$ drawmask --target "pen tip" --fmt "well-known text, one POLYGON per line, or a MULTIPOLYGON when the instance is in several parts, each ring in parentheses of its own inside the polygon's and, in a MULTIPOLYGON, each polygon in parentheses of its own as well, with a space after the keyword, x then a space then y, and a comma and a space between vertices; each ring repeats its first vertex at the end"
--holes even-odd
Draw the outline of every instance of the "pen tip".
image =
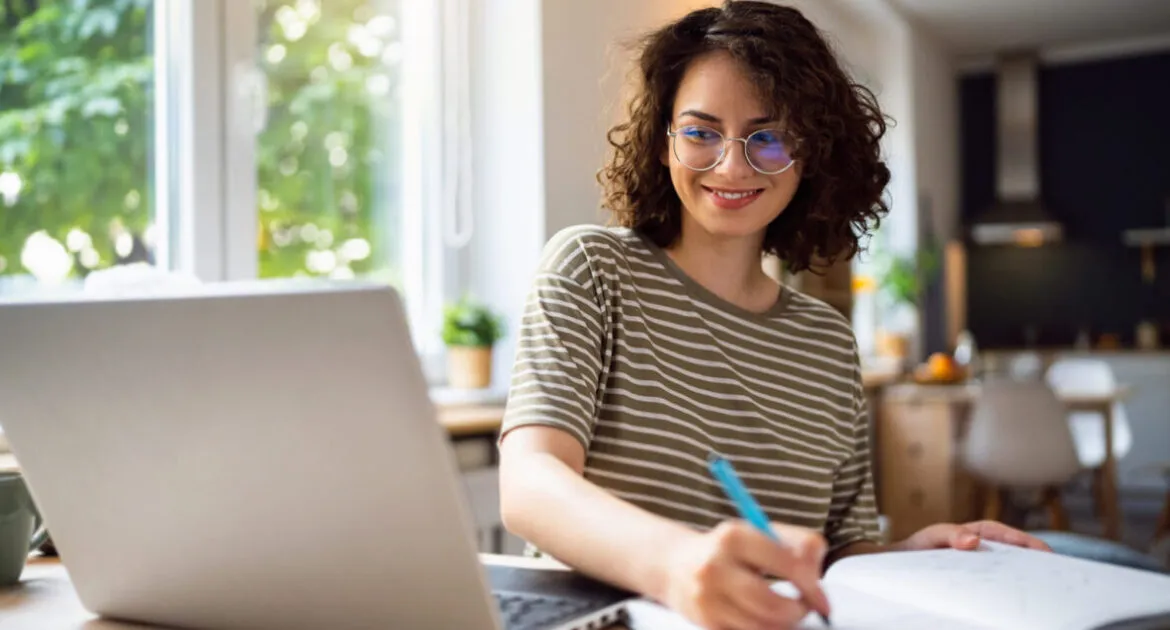
POLYGON ((823 623, 826 627, 831 627, 832 625, 827 615, 822 614, 818 613, 823 623))

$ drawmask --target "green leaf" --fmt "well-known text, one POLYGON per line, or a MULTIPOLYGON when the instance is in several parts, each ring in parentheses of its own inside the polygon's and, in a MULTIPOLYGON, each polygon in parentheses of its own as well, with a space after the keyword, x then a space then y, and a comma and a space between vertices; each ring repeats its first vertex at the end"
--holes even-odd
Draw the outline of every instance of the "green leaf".
POLYGON ((81 23, 78 32, 79 37, 83 39, 88 39, 92 38, 94 34, 100 31, 105 37, 112 37, 117 30, 118 22, 118 16, 116 12, 107 8, 97 8, 88 13, 81 23))
POLYGON ((96 116, 107 116, 111 117, 116 116, 123 112, 122 104, 118 99, 110 97, 99 97, 88 100, 82 108, 81 112, 84 117, 89 118, 96 116))
POLYGON ((447 346, 467 346, 480 347, 491 346, 503 336, 503 320, 484 305, 467 297, 455 303, 445 306, 441 337, 447 346))
POLYGON ((15 85, 23 85, 28 83, 32 80, 33 75, 26 66, 22 64, 15 58, 13 58, 6 74, 6 82, 15 85))
POLYGON ((65 95, 49 102, 43 109, 43 119, 46 124, 53 125, 62 125, 70 111, 76 107, 77 99, 74 95, 65 95))
POLYGON ((917 305, 921 297, 923 280, 937 268, 938 253, 933 247, 923 246, 913 255, 904 255, 886 254, 877 260, 879 283, 881 287, 896 304, 917 305))
POLYGON ((71 74, 77 73, 78 74, 85 72, 88 68, 88 63, 84 58, 76 56, 71 56, 56 60, 52 65, 53 73, 60 75, 71 74))
POLYGON ((0 145, 0 164, 13 164, 22 161, 31 149, 31 142, 26 138, 20 138, 7 141, 0 145))
POLYGON ((0 138, 10 138, 13 136, 24 133, 26 121, 30 114, 28 111, 22 110, 0 112, 0 138))
POLYGON ((19 61, 27 63, 38 64, 53 54, 53 48, 51 43, 47 41, 36 41, 28 44, 20 49, 17 57, 19 61))

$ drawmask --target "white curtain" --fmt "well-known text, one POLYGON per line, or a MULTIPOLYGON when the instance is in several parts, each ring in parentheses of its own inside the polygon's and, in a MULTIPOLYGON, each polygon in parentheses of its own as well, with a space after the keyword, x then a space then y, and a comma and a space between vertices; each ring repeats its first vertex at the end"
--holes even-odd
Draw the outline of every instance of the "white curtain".
POLYGON ((472 206, 472 169, 470 43, 471 0, 440 0, 442 6, 441 23, 442 51, 441 70, 442 74, 443 142, 442 196, 443 240, 445 245, 453 249, 463 248, 470 240, 474 229, 472 206))

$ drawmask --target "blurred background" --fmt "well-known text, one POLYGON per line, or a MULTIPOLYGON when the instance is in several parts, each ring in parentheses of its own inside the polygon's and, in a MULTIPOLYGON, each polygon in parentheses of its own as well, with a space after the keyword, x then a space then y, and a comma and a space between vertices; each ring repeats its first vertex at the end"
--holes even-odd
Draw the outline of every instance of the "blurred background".
MULTIPOLYGON (((647 29, 714 1, 668 0, 5 0, 0 5, 0 296, 77 291, 97 272, 120 267, 182 273, 206 282, 256 278, 370 278, 394 284, 405 294, 418 349, 441 404, 488 417, 487 428, 455 439, 468 469, 492 471, 492 424, 506 389, 516 322, 544 240, 568 224, 605 221, 594 176, 605 160, 605 130, 622 115, 630 53, 622 44, 647 29)), ((893 211, 859 258, 795 277, 775 276, 835 306, 855 324, 874 421, 874 465, 884 520, 891 536, 933 521, 989 515, 1033 528, 1071 530, 1160 559, 1170 523, 1170 159, 1170 3, 1159 0, 793 0, 829 37, 856 80, 874 91, 894 124, 884 142, 893 177, 887 193, 893 211)), ((490 474, 475 490, 485 528, 494 528, 490 474)))

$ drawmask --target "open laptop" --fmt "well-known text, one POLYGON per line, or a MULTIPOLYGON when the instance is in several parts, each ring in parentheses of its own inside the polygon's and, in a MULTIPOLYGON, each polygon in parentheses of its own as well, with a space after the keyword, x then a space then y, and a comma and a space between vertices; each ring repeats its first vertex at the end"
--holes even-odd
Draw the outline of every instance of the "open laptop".
POLYGON ((594 628, 619 618, 628 595, 569 572, 485 571, 478 559, 472 524, 446 434, 437 422, 398 295, 386 286, 253 282, 159 290, 150 296, 84 297, 0 302, 0 419, 83 605, 102 616, 178 627, 270 630, 385 628, 465 629, 594 628))

